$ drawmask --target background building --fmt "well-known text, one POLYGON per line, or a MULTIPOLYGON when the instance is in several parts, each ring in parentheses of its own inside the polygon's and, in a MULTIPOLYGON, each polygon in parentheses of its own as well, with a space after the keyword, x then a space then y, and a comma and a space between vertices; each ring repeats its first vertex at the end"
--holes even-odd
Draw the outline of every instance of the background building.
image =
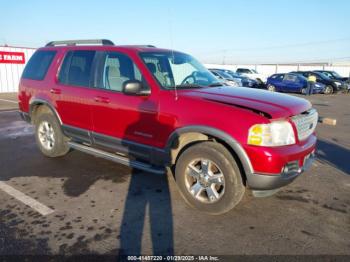
POLYGON ((26 64, 31 56, 35 52, 34 48, 19 47, 5 46, 0 46, 0 93, 11 92, 18 92, 18 86, 21 75, 26 64))

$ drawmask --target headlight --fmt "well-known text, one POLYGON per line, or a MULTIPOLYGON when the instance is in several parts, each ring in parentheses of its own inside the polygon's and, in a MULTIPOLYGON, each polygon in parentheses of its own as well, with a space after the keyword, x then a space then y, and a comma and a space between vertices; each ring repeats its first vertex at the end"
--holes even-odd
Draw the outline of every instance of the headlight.
POLYGON ((254 125, 249 129, 248 140, 248 144, 252 145, 261 146, 268 146, 272 147, 277 146, 281 146, 295 144, 295 139, 294 132, 292 126, 289 122, 285 121, 276 121, 269 124, 258 124, 254 125))
POLYGON ((341 82, 334 82, 337 87, 339 87, 341 84, 341 82))

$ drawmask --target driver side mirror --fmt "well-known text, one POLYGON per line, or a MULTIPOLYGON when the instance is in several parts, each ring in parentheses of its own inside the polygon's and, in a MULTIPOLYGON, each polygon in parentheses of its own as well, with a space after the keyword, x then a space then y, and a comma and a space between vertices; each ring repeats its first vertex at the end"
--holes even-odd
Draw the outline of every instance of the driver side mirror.
POLYGON ((147 96, 151 93, 150 89, 145 90, 141 81, 135 80, 128 80, 123 83, 123 93, 127 95, 147 96))

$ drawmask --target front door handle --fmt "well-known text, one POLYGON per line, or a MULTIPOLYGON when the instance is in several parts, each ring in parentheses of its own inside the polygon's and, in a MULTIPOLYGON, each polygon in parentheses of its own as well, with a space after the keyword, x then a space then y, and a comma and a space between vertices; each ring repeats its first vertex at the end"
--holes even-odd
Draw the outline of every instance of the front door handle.
POLYGON ((51 90, 50 88, 50 93, 55 94, 61 94, 61 90, 56 88, 52 88, 51 90))
POLYGON ((108 104, 110 103, 110 99, 106 97, 105 97, 98 96, 94 98, 95 101, 99 103, 103 103, 108 104))

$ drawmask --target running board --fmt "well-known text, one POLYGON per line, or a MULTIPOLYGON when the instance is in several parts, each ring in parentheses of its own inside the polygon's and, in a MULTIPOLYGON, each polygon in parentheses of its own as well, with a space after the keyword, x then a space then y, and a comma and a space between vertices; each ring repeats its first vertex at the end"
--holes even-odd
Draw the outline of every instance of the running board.
POLYGON ((166 173, 164 168, 160 168, 154 167, 151 165, 140 162, 139 161, 131 160, 126 157, 121 156, 111 153, 107 152, 77 143, 73 142, 68 142, 68 145, 72 148, 85 153, 89 154, 109 160, 113 161, 117 163, 121 164, 134 168, 153 173, 158 174, 162 174, 166 173))

